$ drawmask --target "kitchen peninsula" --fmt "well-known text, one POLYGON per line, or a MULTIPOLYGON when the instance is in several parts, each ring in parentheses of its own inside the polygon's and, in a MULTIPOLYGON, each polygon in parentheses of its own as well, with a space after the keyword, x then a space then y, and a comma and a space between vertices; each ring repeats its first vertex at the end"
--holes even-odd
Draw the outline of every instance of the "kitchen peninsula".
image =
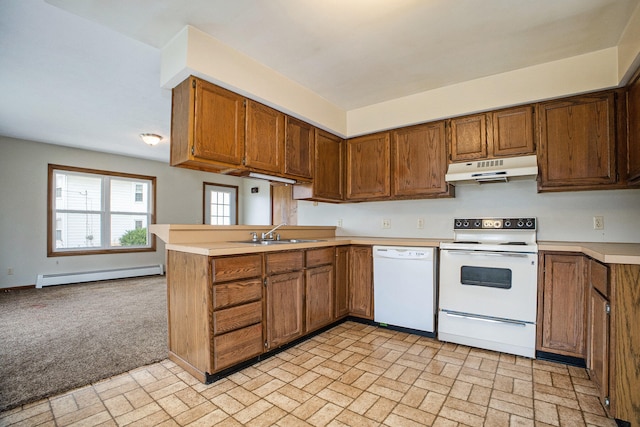
MULTIPOLYGON (((441 239, 420 239, 335 236, 336 227, 318 226, 287 226, 279 228, 281 239, 299 239, 307 242, 267 244, 250 243, 251 235, 268 231, 271 226, 225 226, 159 224, 150 226, 151 231, 166 243, 170 358, 202 382, 210 382, 269 355, 349 317, 373 321, 373 286, 371 249, 374 244, 408 246, 439 247, 441 239)), ((580 296, 575 301, 580 315, 573 319, 579 331, 577 353, 551 349, 560 355, 576 355, 584 360, 593 378, 600 387, 603 402, 612 416, 626 420, 638 420, 636 390, 640 389, 640 375, 635 367, 640 355, 640 278, 640 244, 634 244, 540 241, 540 266, 547 260, 549 268, 539 274, 538 335, 537 351, 543 343, 541 332, 545 327, 552 334, 567 324, 543 303, 566 297, 561 293, 549 294, 549 283, 554 284, 552 274, 561 274, 562 269, 555 271, 550 267, 568 265, 573 277, 555 277, 578 287, 580 296), (595 310, 602 298, 610 314, 602 316, 595 310)))

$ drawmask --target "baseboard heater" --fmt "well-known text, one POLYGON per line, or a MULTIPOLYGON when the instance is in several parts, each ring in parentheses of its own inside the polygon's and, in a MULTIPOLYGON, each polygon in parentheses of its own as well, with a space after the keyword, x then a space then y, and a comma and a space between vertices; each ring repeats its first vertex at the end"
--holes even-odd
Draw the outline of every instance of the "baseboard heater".
POLYGON ((155 265, 102 270, 70 273, 42 274, 37 276, 36 288, 41 288, 45 286, 95 281, 155 275, 160 275, 164 274, 163 264, 155 265))

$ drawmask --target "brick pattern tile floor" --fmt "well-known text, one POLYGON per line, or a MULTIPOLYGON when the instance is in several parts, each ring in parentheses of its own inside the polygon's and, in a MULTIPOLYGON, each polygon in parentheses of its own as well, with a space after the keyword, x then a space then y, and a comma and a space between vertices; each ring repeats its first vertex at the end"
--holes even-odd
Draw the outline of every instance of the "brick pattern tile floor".
POLYGON ((432 339, 353 322, 345 322, 294 347, 209 385, 203 385, 169 360, 136 369, 109 379, 0 414, 0 426, 282 426, 439 426, 616 426, 615 420, 607 418, 597 396, 597 391, 584 369, 441 342, 432 339))

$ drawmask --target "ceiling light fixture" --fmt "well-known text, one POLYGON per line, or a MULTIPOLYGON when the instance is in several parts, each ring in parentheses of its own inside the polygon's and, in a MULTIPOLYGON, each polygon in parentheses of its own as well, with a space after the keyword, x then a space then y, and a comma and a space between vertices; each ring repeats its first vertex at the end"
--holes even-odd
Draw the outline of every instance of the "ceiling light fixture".
POLYGON ((151 146, 155 146, 156 145, 162 140, 162 136, 156 134, 150 133, 143 133, 141 134, 140 135, 141 139, 147 144, 151 146))

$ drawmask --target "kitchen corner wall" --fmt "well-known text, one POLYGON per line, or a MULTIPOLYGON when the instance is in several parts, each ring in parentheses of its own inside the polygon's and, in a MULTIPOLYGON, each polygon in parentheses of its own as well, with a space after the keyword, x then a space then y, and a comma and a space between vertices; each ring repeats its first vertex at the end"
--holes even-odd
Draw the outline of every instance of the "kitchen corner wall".
POLYGON ((201 224, 203 212, 203 181, 238 186, 239 210, 240 223, 270 224, 270 190, 268 182, 240 178, 173 167, 166 163, 9 138, 0 136, 0 288, 34 285, 38 274, 63 273, 140 266, 165 263, 165 248, 162 240, 156 239, 156 251, 125 254, 111 254, 53 257, 47 257, 47 164, 55 164, 152 176, 156 176, 156 223, 201 224), (261 187, 257 194, 250 194, 250 188, 256 186, 261 187), (9 268, 13 269, 13 274, 8 274, 9 268))
POLYGON ((299 202, 298 211, 299 225, 335 225, 342 219, 342 228, 337 229, 336 235, 451 239, 453 235, 453 217, 510 217, 535 216, 538 220, 538 240, 598 242, 617 242, 640 243, 640 189, 549 193, 537 193, 536 181, 514 181, 514 182, 477 185, 457 185, 454 199, 436 199, 338 204, 299 202), (604 216, 605 230, 593 230, 593 216, 604 216), (390 219, 391 229, 382 229, 382 219, 390 219), (417 229, 418 218, 424 219, 424 229, 417 229))

